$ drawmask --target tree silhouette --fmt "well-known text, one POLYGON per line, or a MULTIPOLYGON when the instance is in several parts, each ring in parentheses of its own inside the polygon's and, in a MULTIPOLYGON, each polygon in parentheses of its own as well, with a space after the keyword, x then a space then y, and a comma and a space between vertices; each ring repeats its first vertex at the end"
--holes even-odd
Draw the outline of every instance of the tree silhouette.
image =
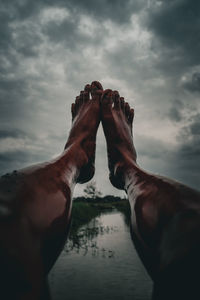
POLYGON ((101 196, 103 194, 99 191, 98 190, 96 186, 96 182, 94 181, 90 181, 92 182, 89 182, 86 186, 84 190, 84 192, 87 198, 89 198, 96 199, 96 198, 101 196))

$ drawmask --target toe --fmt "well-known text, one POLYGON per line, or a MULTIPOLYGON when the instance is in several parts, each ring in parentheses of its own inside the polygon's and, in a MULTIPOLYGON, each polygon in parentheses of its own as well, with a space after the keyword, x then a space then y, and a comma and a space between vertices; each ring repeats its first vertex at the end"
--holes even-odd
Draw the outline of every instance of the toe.
POLYGON ((90 100, 90 98, 91 86, 88 84, 87 84, 84 89, 83 100, 83 102, 86 102, 90 100))
POLYGON ((103 88, 100 82, 96 81, 93 81, 91 85, 91 91, 92 99, 94 100, 98 99, 99 100, 103 92, 103 88))
POLYGON ((79 107, 80 102, 79 104, 80 97, 78 96, 77 96, 75 102, 75 111, 77 114, 79 107))
POLYGON ((109 89, 105 90, 102 94, 101 99, 101 103, 103 108, 111 108, 112 106, 113 101, 112 96, 112 90, 109 89))
POLYGON ((72 103, 71 107, 72 119, 73 120, 76 114, 75 111, 75 103, 72 103))
POLYGON ((127 119, 127 121, 130 113, 130 107, 128 103, 126 101, 125 104, 125 114, 127 119))
POLYGON ((118 91, 113 91, 113 96, 114 104, 114 108, 118 110, 120 109, 120 97, 118 91))
POLYGON ((83 102, 84 95, 84 91, 82 91, 81 90, 80 94, 79 98, 80 96, 79 104, 81 105, 83 102))
POLYGON ((97 90, 103 90, 103 88, 100 82, 96 81, 93 81, 91 85, 92 88, 96 87, 97 90))
POLYGON ((129 119, 129 123, 132 125, 134 117, 134 109, 130 109, 129 119))
POLYGON ((124 98, 122 97, 120 97, 120 103, 122 111, 125 112, 125 105, 124 98))
POLYGON ((91 90, 91 85, 90 84, 86 84, 84 89, 85 93, 86 91, 90 92, 91 90))

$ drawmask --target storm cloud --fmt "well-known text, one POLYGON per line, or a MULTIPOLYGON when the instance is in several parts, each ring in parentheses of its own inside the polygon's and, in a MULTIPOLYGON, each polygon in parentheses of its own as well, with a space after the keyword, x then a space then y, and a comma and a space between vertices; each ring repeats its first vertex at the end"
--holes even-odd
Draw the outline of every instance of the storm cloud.
MULTIPOLYGON (((69 0, 45 1, 10 0, 0 2, 0 118, 1 122, 0 133, 0 158, 1 174, 35 163, 53 158, 63 150, 71 124, 70 106, 85 84, 98 80, 102 82, 104 88, 116 89, 134 106, 136 115, 134 124, 135 142, 138 155, 138 163, 147 170, 169 176, 199 189, 200 155, 200 104, 199 100, 200 86, 200 5, 198 1, 180 0, 169 1, 141 0, 133 1, 114 0, 92 1, 69 0)), ((96 173, 95 178, 98 188, 105 194, 121 194, 109 184, 105 140, 100 127, 97 142, 96 173)), ((75 193, 80 195, 84 188, 78 184, 75 193)))

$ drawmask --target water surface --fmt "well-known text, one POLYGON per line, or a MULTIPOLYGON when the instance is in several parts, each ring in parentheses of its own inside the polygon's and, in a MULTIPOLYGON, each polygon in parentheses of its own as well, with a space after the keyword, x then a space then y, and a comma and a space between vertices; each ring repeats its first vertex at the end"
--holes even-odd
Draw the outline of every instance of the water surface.
POLYGON ((148 275, 139 258, 131 240, 129 226, 127 225, 123 214, 115 210, 111 212, 105 212, 87 224, 81 227, 78 232, 79 240, 77 244, 70 240, 66 243, 65 247, 49 275, 50 288, 52 296, 52 300, 80 300, 78 299, 97 300, 103 299, 110 300, 147 300, 151 300, 152 282, 148 275))

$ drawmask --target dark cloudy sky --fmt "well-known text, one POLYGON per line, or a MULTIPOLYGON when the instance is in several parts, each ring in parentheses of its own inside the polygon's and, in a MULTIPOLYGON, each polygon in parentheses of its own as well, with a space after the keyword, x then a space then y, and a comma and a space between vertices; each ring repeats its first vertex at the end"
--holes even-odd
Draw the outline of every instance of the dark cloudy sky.
MULTIPOLYGON (((55 1, 45 0, 28 1, 24 0, 1 0, 0 5, 0 164, 1 174, 38 162, 48 160, 60 153, 63 149, 71 123, 70 107, 71 103, 85 84, 98 80, 102 83, 104 88, 118 89, 134 108, 136 113, 134 131, 139 164, 149 171, 169 176, 199 189, 200 183, 200 70, 200 0, 168 0, 163 1, 149 0, 59 0, 55 1)), ((101 128, 98 134, 97 147, 96 172, 95 179, 100 190, 106 194, 119 193, 109 183, 104 139, 101 128)), ((81 194, 82 188, 79 184, 74 191, 76 195, 81 194)))

